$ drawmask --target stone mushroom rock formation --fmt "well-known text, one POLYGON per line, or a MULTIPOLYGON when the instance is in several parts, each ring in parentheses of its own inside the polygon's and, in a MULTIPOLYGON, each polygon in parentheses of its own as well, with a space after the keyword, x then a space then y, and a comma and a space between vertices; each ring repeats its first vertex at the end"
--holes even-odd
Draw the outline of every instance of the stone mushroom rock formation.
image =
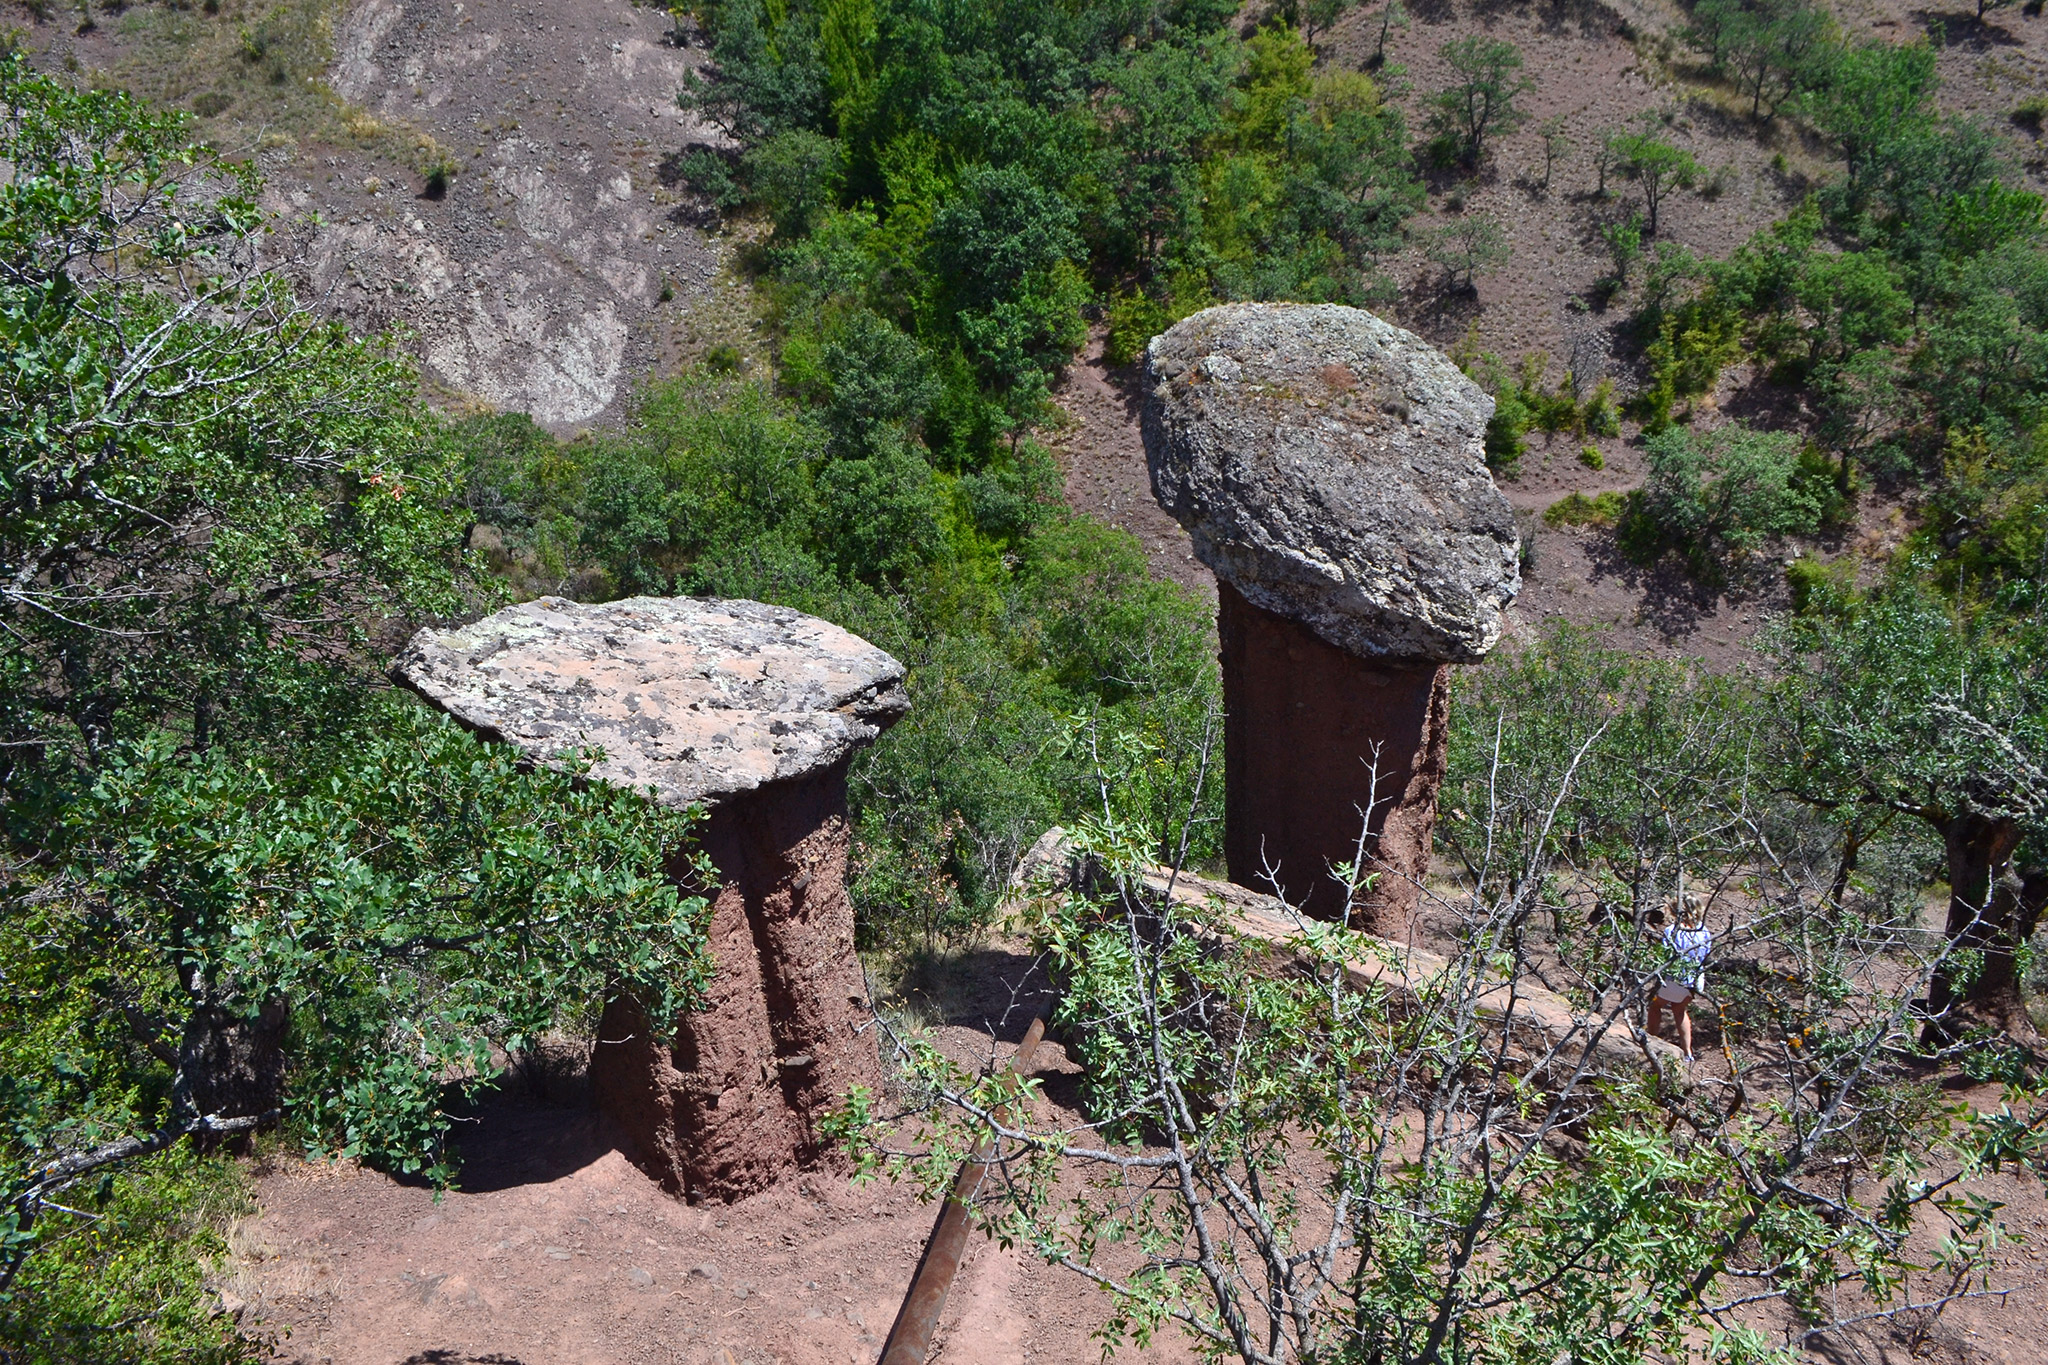
POLYGON ((1190 533, 1196 553, 1217 575, 1226 709, 1226 859, 1233 882, 1272 889, 1319 914, 1349 913, 1375 932, 1400 939, 1419 899, 1446 739, 1447 664, 1477 662, 1496 644, 1520 582, 1513 512, 1483 464, 1483 438, 1493 401, 1427 342, 1366 312, 1334 305, 1244 304, 1205 309, 1151 341, 1143 432, 1155 497, 1190 533), (1361 854, 1379 880, 1346 908, 1330 869, 1361 854))
MULTIPOLYGON (((822 1157, 828 1147, 818 1122, 849 1086, 880 1081, 873 1038, 860 1031, 866 997, 845 885, 849 840, 845 785, 847 760, 909 709, 899 662, 835 625, 788 609, 746 601, 638 598, 596 606, 543 597, 450 632, 421 631, 393 668, 396 679, 486 737, 514 745, 537 762, 560 764, 593 747, 604 752, 590 776, 647 793, 664 806, 706 808, 697 843, 717 871, 717 887, 690 887, 713 896, 709 946, 715 969, 704 1008, 673 1022, 674 1041, 664 1043, 633 1001, 613 1000, 605 1009, 591 1063, 594 1097, 624 1127, 635 1159, 674 1192, 691 1199, 740 1197, 822 1157)), ((692 864, 679 852, 671 873, 688 883, 692 864)))

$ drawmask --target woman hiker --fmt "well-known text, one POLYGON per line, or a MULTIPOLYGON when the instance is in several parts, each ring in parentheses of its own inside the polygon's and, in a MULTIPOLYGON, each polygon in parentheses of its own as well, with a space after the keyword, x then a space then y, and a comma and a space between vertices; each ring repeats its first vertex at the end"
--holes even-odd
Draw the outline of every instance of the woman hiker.
POLYGON ((1658 1033, 1662 1008, 1669 1006, 1676 1018, 1682 1050, 1688 1063, 1693 1062, 1692 1033, 1689 1006, 1693 999, 1704 992, 1705 983, 1704 965, 1712 944, 1713 934, 1704 924, 1704 909, 1694 896, 1685 895, 1675 898, 1675 917, 1662 931, 1665 961, 1660 978, 1649 999, 1647 1029, 1653 1037, 1658 1033))

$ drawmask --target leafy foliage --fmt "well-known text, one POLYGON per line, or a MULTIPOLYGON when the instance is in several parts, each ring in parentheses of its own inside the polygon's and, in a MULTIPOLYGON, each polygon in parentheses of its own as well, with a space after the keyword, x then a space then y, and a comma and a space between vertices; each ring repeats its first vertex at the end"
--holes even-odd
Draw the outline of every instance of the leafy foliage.
POLYGON ((1527 117, 1516 101, 1534 87, 1534 79, 1523 74, 1522 53, 1511 43, 1474 34, 1445 44, 1440 56, 1461 80, 1431 97, 1430 129, 1435 133, 1441 150, 1469 167, 1477 167, 1490 140, 1516 130, 1527 117))
POLYGON ((2040 423, 2048 357, 2036 343, 2048 301, 2039 198, 2016 187, 1991 134, 1972 122, 1942 119, 1933 109, 1934 55, 1924 43, 1903 47, 1879 43, 1826 43, 1809 62, 1798 107, 1837 147, 1846 175, 1722 262, 1709 265, 1674 259, 1636 318, 1653 373, 1637 412, 1653 430, 1669 424, 1678 402, 1705 394, 1738 354, 1750 353, 1781 382, 1805 385, 1812 395, 1824 444, 1888 477, 1938 471, 1938 453, 1956 430, 1981 430, 1992 443, 2013 447, 2040 423))
MULTIPOLYGON (((1934 1160, 1983 1171, 2040 1151, 2048 1113, 2024 1076, 1997 1116, 1929 1106, 1897 1063, 1916 990, 1937 961, 1912 952, 1912 908, 1830 899, 1830 846, 1808 811, 1773 797, 1752 753, 1768 712, 1744 683, 1618 655, 1563 634, 1486 672, 1455 713, 1448 850, 1465 863, 1467 889, 1438 908, 1461 925, 1449 960, 1422 964, 1401 946, 1302 918, 1253 926, 1223 903, 1163 892, 1175 870, 1153 862, 1176 842, 1120 799, 1131 746, 1098 734, 1100 809, 1073 837, 1085 884, 1044 886, 1031 921, 1063 988, 1055 1020, 1083 1059, 1089 1128, 1062 1126, 1035 1104, 1035 1082, 961 1071, 919 1038, 898 1039, 926 1099, 913 1113, 921 1147, 865 1157, 936 1192, 975 1142, 995 1153, 977 1213, 989 1229, 1083 1275, 1111 1298, 1110 1344, 1178 1327, 1205 1349, 1250 1363, 1335 1358, 1435 1361, 1633 1359, 1652 1351, 1760 1361, 1773 1345, 1744 1311, 1764 1297, 1786 1305, 1794 1339, 1833 1320, 1836 1286, 1858 1285, 1885 1312, 1928 1312, 1985 1266, 1994 1212, 1963 1185, 1918 1175, 1934 1160), (1649 926, 1675 891, 1706 889, 1731 983, 1721 1028, 1742 1106, 1666 1081, 1648 1063, 1628 1011, 1658 967, 1649 926), (1495 1030, 1505 981, 1525 980, 1537 964, 1570 995, 1569 1021, 1505 1038, 1495 1030), (1921 1276, 1906 1239, 1922 1212, 1951 1233, 1942 1274, 1921 1276)), ((1336 869, 1354 887, 1372 871, 1336 869)))
POLYGON ((1748 555, 1773 538, 1815 533, 1828 509, 1828 470, 1816 469, 1797 438, 1787 433, 1753 430, 1738 422, 1709 431, 1674 427, 1650 439, 1647 448, 1650 471, 1638 507, 1655 546, 1676 548, 1689 556, 1698 572, 1709 573, 1726 559, 1748 555))
MULTIPOLYGON (((725 205, 743 195, 774 218, 776 240, 759 261, 781 299, 786 347, 801 365, 849 313, 864 312, 921 351, 935 386, 908 420, 920 427, 937 466, 958 472, 1000 460, 1014 436, 1043 417, 1049 382, 1086 336, 1083 310, 1112 299, 1114 356, 1127 364, 1154 328, 1219 298, 1297 298, 1362 302, 1388 291, 1375 262, 1400 246, 1402 223, 1420 202, 1400 114, 1362 74, 1317 70, 1307 38, 1284 22, 1239 39, 1215 5, 1055 7, 1019 0, 995 6, 819 3, 784 7, 728 0, 708 12, 716 68, 685 91, 684 100, 744 143, 736 184, 723 161, 693 152, 691 181, 725 205)), ((1320 0, 1299 18, 1321 28, 1337 11, 1320 0)))
POLYGON ((89 1216, 49 1215, 65 1229, 25 1265, 12 1293, 0 1303, 0 1342, 22 1365, 131 1365, 138 1361, 171 1360, 199 1365, 240 1365, 262 1359, 262 1343, 238 1332, 234 1320, 218 1312, 219 1298, 208 1290, 205 1278, 226 1252, 225 1233, 230 1221, 251 1211, 246 1175, 236 1164, 202 1156, 182 1147, 135 1163, 107 1177, 92 1194, 89 1216))
MULTIPOLYGON (((0 1045, 0 1319, 29 1358, 232 1359, 241 1349, 201 1317, 189 1262, 138 1270, 139 1258, 204 1251, 208 1177, 179 1166, 184 1138, 215 1144, 284 1120, 311 1146, 447 1178, 445 1084, 483 1081, 501 1055, 621 990, 675 1010, 702 984, 700 900, 682 897, 664 873, 688 826, 629 794, 579 790, 571 774, 522 775, 512 760, 375 688, 381 645, 421 619, 489 600, 461 560, 463 477, 419 405, 417 375, 385 350, 311 318, 257 257, 283 248, 256 208, 256 176, 189 144, 184 123, 113 92, 79 90, 0 61, 0 325, 9 339, 0 502, 0 961, 8 983, 0 1045)), ((466 480, 473 496, 502 502, 540 472, 497 463, 466 480)))
MULTIPOLYGON (((1950 893, 1947 935, 1969 955, 1936 979, 1935 1006, 1966 1000, 1997 1020, 2017 1010, 2017 956, 2033 932, 2039 907, 2013 885, 2012 857, 2048 811, 2048 666, 2038 609, 1963 615, 1934 595, 1910 564, 1866 595, 1828 584, 1808 612, 1784 625, 1773 646, 1783 681, 1777 701, 1786 722, 1781 758, 1786 788, 1812 804, 1870 824, 1901 814, 1921 821, 1943 841, 1950 893)), ((1946 1024, 1931 1031, 1939 1038, 1956 1032, 1946 1024)))

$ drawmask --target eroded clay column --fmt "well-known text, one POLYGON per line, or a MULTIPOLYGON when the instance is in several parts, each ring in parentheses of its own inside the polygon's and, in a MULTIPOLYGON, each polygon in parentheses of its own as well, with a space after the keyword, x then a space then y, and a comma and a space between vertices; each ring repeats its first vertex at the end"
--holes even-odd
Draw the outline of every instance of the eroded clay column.
POLYGON ((1520 588, 1513 512, 1483 464, 1483 435, 1493 401, 1427 342, 1364 311, 1333 305, 1245 304, 1212 308, 1183 320, 1150 344, 1143 430, 1155 497, 1190 533, 1197 556, 1217 574, 1225 715, 1226 859, 1232 881, 1271 892, 1270 869, 1287 899, 1331 919, 1345 912, 1331 866, 1356 858, 1363 824, 1368 865, 1382 876, 1351 913, 1358 926, 1394 939, 1405 937, 1427 869, 1436 795, 1444 773, 1448 663, 1477 662, 1498 642, 1505 609, 1520 588))
POLYGON ((826 1147, 818 1122, 852 1085, 880 1083, 873 1035, 860 1031, 867 993, 853 942, 853 917, 845 886, 850 835, 846 801, 846 762, 908 710, 900 663, 837 626, 791 610, 747 601, 638 598, 596 606, 542 597, 454 632, 421 632, 393 670, 400 681, 488 738, 510 743, 544 762, 583 746, 605 751, 592 776, 644 792, 666 805, 709 809, 698 840, 719 873, 713 904, 710 939, 714 971, 705 1007, 674 1022, 675 1042, 664 1045, 633 1003, 614 1000, 604 1012, 591 1070, 595 1102, 624 1126, 635 1160, 673 1192, 691 1199, 740 1197, 816 1160, 826 1147))

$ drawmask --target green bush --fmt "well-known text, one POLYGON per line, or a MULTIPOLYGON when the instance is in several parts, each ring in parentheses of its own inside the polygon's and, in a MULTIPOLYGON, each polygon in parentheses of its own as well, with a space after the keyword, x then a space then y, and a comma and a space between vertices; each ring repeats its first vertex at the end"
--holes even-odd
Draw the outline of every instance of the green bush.
POLYGON ((1812 612, 1832 612, 1844 609, 1853 597, 1855 569, 1855 560, 1845 557, 1831 562, 1805 553, 1786 566, 1785 573, 1794 613, 1802 615, 1812 612))
POLYGON ((27 1263, 9 1291, 0 1295, 0 1357, 20 1365, 240 1365, 265 1358, 262 1344, 239 1334, 234 1320, 219 1313, 219 1298, 207 1288, 208 1271, 226 1256, 225 1234, 233 1220, 255 1211, 243 1170, 234 1162, 202 1157, 180 1147, 140 1161, 74 1195, 75 1212, 49 1211, 43 1221, 48 1246, 27 1263))
POLYGON ((1673 427, 1651 438, 1647 445, 1649 471, 1640 510, 1662 546, 1683 552, 1700 572, 1747 555, 1774 537, 1812 534, 1820 528, 1827 501, 1824 483, 1817 487, 1799 439, 1787 433, 1756 431, 1737 421, 1709 432, 1673 427))
POLYGON ((1105 359, 1110 365, 1130 365, 1142 356, 1152 337, 1164 331, 1173 320, 1167 309, 1141 292, 1114 295, 1108 307, 1108 334, 1105 345, 1105 359))
POLYGON ((1606 491, 1590 497, 1575 491, 1551 504, 1543 514, 1544 523, 1553 527, 1577 526, 1612 527, 1620 521, 1625 509, 1624 495, 1615 491, 1606 491))
POLYGON ((1577 457, 1580 464, 1589 470, 1598 471, 1604 470, 1606 461, 1603 454, 1597 446, 1587 445, 1581 448, 1577 457))
POLYGON ((1527 447, 1526 434, 1533 428, 1552 434, 1615 436, 1619 431, 1619 415, 1613 402, 1613 382, 1604 379, 1581 401, 1574 377, 1568 370, 1555 388, 1545 382, 1550 359, 1541 351, 1525 353, 1516 372, 1509 372, 1496 355, 1466 352, 1457 358, 1463 368, 1495 396, 1495 412, 1486 430, 1484 445, 1487 464, 1497 472, 1512 478, 1527 447))

